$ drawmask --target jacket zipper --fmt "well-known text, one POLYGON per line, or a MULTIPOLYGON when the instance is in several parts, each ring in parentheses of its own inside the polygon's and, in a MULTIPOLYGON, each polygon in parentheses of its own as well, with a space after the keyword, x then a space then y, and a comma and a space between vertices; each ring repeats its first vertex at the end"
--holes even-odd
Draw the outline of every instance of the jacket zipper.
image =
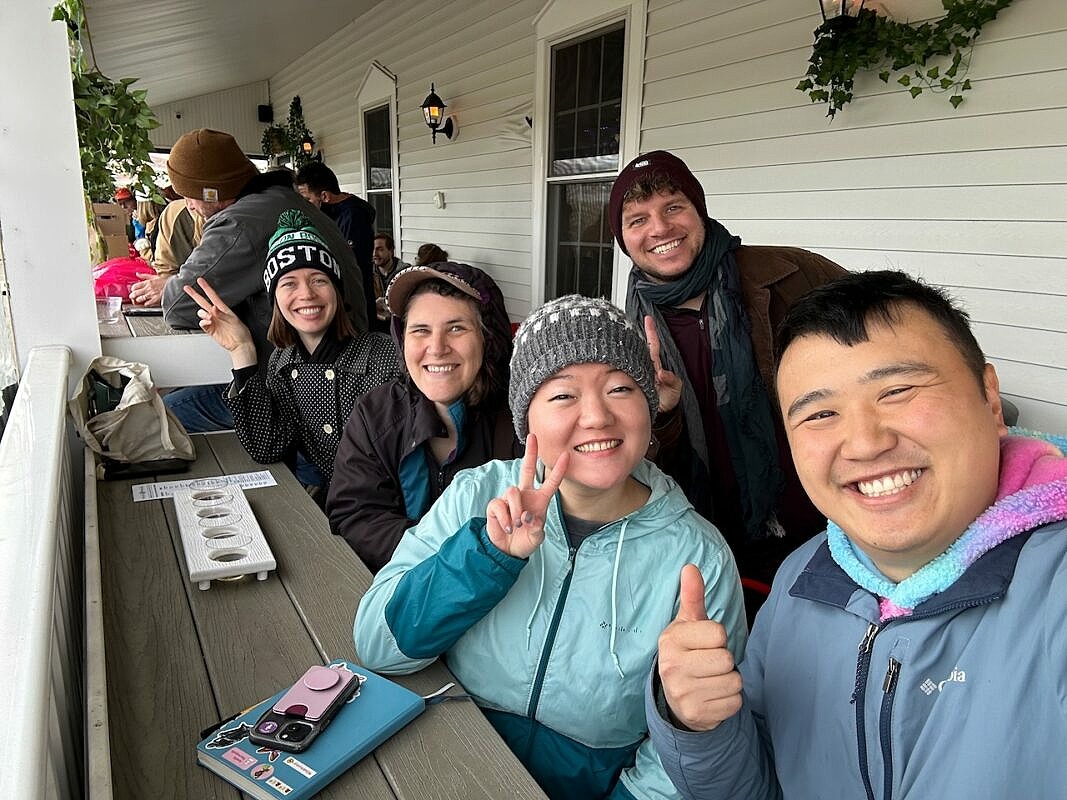
POLYGON ((864 716, 865 706, 864 700, 874 640, 880 630, 877 624, 870 623, 858 647, 858 654, 855 687, 850 701, 855 707, 859 768, 868 800, 875 800, 870 778, 865 729, 865 720, 864 716))
MULTIPOLYGON (((529 719, 534 720, 549 659, 555 639, 572 578, 576 553, 576 548, 570 546, 568 570, 561 588, 535 676, 530 702, 528 706, 527 715, 529 719)), ((529 760, 533 746, 532 737, 524 760, 529 760)))
POLYGON ((893 760, 891 734, 891 725, 895 695, 901 664, 898 660, 890 657, 887 671, 882 685, 883 695, 880 716, 879 734, 883 759, 884 779, 884 791, 883 800, 892 800, 893 760))
MULTIPOLYGON (((1000 593, 983 599, 960 602, 924 613, 889 619, 881 626, 870 622, 860 643, 854 691, 850 700, 856 707, 856 722, 859 768, 868 800, 875 800, 869 773, 864 714, 864 699, 874 641, 882 629, 899 620, 914 621, 950 611, 961 610, 987 604, 1001 598, 1004 594, 1000 593)), ((891 741, 891 724, 895 692, 902 663, 890 657, 886 675, 883 682, 883 695, 880 713, 879 737, 884 763, 884 800, 891 800, 893 764, 891 741)))

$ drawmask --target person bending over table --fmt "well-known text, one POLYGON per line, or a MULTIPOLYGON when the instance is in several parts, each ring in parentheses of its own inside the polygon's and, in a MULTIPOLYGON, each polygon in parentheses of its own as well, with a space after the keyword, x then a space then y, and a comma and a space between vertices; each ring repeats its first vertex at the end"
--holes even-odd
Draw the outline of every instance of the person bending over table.
POLYGON ((365 667, 387 673, 412 673, 441 656, 550 798, 630 800, 677 797, 648 737, 641 692, 656 653, 657 637, 679 608, 678 575, 684 564, 697 564, 708 580, 698 600, 729 632, 724 642, 739 659, 747 634, 740 583, 731 551, 717 529, 697 514, 676 483, 645 458, 658 401, 652 362, 640 329, 606 300, 568 296, 546 304, 523 323, 516 335, 509 398, 517 435, 527 438, 522 460, 495 461, 459 474, 417 526, 409 530, 358 606, 354 629, 356 652, 365 667))
POLYGON ((374 333, 357 334, 343 308, 341 272, 328 245, 305 214, 291 209, 278 216, 278 228, 270 241, 263 281, 274 311, 267 336, 275 346, 265 373, 258 371, 256 346, 251 333, 202 276, 196 281, 203 294, 188 285, 183 289, 199 306, 200 327, 230 353, 235 377, 223 396, 234 415, 236 432, 248 453, 260 463, 272 463, 301 450, 329 482, 341 432, 358 397, 396 376, 396 349, 388 337, 374 333))
POLYGON ((506 403, 511 336, 510 322, 500 290, 486 272, 465 264, 446 262, 404 269, 395 276, 387 290, 393 335, 403 356, 402 376, 360 398, 350 417, 339 447, 326 507, 333 533, 343 536, 372 572, 378 570, 388 561, 405 530, 418 521, 459 470, 479 465, 495 457, 511 458, 519 452, 506 403))

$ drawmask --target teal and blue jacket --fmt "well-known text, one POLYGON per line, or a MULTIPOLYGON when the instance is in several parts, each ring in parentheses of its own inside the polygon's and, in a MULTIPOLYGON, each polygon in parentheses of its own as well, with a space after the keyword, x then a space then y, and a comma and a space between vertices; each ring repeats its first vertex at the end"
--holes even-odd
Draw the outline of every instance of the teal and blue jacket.
POLYGON ((601 528, 572 550, 568 542, 557 495, 549 509, 544 544, 527 559, 513 558, 493 546, 485 530, 485 506, 519 480, 520 461, 496 461, 459 473, 419 524, 406 532, 391 561, 380 571, 359 606, 354 628, 356 650, 363 665, 385 673, 412 673, 441 656, 531 773, 552 798, 673 798, 677 796, 648 740, 642 697, 644 680, 655 657, 658 636, 677 614, 679 574, 685 563, 696 563, 705 578, 708 615, 726 625, 731 653, 740 661, 747 635, 742 595, 732 555, 718 531, 695 512, 677 485, 649 461, 639 463, 632 475, 652 490, 645 506, 601 528))

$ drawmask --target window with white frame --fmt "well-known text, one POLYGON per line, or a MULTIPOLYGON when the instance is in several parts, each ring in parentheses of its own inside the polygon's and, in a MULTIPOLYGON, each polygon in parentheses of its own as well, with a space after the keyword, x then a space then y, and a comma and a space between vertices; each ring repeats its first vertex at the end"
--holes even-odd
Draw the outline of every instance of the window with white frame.
POLYGON ((626 24, 619 23, 577 39, 557 44, 551 50, 550 108, 546 210, 545 279, 545 300, 571 293, 611 298, 613 273, 613 241, 607 214, 610 190, 619 165, 626 24))
POLYGON ((375 231, 387 233, 395 237, 393 221, 393 178, 390 131, 390 105, 386 104, 363 112, 366 174, 365 178, 366 200, 376 209, 375 231))

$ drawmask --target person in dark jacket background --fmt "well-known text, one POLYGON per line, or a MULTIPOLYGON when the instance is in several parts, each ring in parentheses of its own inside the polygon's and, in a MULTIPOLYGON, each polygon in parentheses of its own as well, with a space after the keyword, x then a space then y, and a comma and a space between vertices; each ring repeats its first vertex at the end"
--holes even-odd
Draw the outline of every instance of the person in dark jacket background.
POLYGON ((368 323, 373 324, 376 317, 372 274, 373 266, 372 257, 376 211, 372 205, 361 197, 340 190, 336 174, 320 161, 313 161, 298 169, 294 181, 297 192, 334 221, 345 238, 357 260, 362 277, 362 286, 367 308, 368 323))
POLYGON ((361 397, 351 413, 339 446, 326 507, 333 533, 343 536, 373 572, 387 563, 406 529, 418 521, 458 471, 498 458, 511 458, 521 452, 506 404, 511 348, 511 326, 500 289, 484 271, 465 264, 446 262, 405 269, 394 277, 387 290, 393 335, 400 351, 403 376, 361 397))

